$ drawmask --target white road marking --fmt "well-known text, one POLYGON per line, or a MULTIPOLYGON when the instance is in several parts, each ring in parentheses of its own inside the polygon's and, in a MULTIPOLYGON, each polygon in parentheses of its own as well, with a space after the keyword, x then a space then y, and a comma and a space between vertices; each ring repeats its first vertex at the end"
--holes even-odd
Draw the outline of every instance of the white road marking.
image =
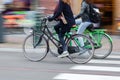
MULTIPOLYGON (((100 64, 102 66, 98 66, 92 65, 94 66, 90 65, 77 65, 70 68, 71 70, 75 70, 80 71, 81 70, 93 72, 91 71, 98 71, 96 72, 103 71, 107 71, 112 73, 113 72, 120 72, 120 68, 119 67, 105 66, 103 65, 106 64, 120 65, 120 60, 116 60, 116 59, 120 59, 120 56, 116 55, 111 55, 107 58, 109 59, 93 59, 88 63, 92 63, 98 65, 96 64, 100 64)), ((53 79, 58 80, 120 80, 120 76, 115 76, 109 75, 111 76, 107 75, 99 75, 101 74, 97 75, 95 75, 88 73, 90 74, 79 74, 65 73, 60 73, 60 74, 53 78, 53 79)))
POLYGON ((110 54, 107 58, 115 58, 116 60, 116 58, 120 59, 120 54, 116 55, 114 55, 110 54))
POLYGON ((60 74, 57 76, 53 78, 55 79, 59 80, 57 79, 62 80, 62 79, 65 80, 120 80, 120 77, 116 76, 108 76, 94 75, 80 74, 71 74, 67 73, 64 73, 60 74))
POLYGON ((109 67, 97 66, 86 66, 80 65, 82 66, 75 66, 70 69, 79 70, 86 70, 95 71, 93 70, 98 71, 109 71, 116 72, 120 72, 120 68, 118 67, 109 67))
POLYGON ((119 61, 117 60, 112 60, 100 59, 93 59, 95 60, 91 60, 91 61, 87 63, 93 63, 96 64, 94 63, 103 64, 120 64, 120 59, 119 61))

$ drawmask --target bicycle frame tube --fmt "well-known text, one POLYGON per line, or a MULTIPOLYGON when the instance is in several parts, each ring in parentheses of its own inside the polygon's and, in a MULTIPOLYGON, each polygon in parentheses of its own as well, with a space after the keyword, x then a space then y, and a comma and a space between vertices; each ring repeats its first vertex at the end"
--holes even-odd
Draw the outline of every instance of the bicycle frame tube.
POLYGON ((42 30, 43 34, 47 36, 48 38, 49 39, 50 39, 57 48, 59 48, 57 44, 51 39, 53 39, 59 43, 61 44, 60 41, 53 37, 52 33, 51 32, 48 28, 47 25, 43 27, 45 28, 42 30))
POLYGON ((108 37, 111 42, 113 42, 112 38, 111 38, 109 34, 108 36, 108 34, 104 32, 105 33, 101 33, 104 34, 108 37))
POLYGON ((101 41, 101 35, 96 36, 99 37, 97 39, 99 40, 96 40, 93 34, 103 34, 107 36, 112 43, 112 39, 107 33, 106 34, 104 29, 103 29, 99 29, 101 30, 88 31, 89 36, 92 38, 95 43, 97 43, 98 46, 101 41))
MULTIPOLYGON (((92 32, 89 32, 89 35, 96 44, 97 42, 97 46, 99 44, 101 39, 100 40, 100 35, 96 37, 98 37, 98 39, 97 41, 95 37, 94 37, 92 32)), ((97 34, 98 34, 98 33, 97 32, 97 34)))
POLYGON ((98 44, 98 41, 94 38, 93 33, 95 33, 91 31, 86 29, 84 33, 84 34, 88 34, 91 39, 96 43, 98 44))
POLYGON ((81 45, 79 40, 77 39, 74 39, 77 43, 79 47, 81 45))

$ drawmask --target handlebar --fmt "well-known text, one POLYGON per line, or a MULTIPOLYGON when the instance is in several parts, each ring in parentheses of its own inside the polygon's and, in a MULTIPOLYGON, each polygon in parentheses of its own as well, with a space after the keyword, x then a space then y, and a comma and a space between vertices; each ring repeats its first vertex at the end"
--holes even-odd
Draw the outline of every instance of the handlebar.
POLYGON ((41 25, 47 25, 48 23, 48 17, 44 17, 41 21, 41 25))

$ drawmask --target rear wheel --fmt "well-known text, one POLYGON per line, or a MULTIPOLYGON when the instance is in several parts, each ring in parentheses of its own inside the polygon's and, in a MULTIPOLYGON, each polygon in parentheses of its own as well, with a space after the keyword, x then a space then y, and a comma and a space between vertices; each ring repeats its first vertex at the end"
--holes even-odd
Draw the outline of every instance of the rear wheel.
POLYGON ((103 59, 110 55, 112 51, 113 45, 111 40, 107 34, 99 33, 98 34, 96 33, 92 35, 96 38, 94 39, 97 40, 97 45, 94 45, 96 49, 95 48, 94 58, 101 59, 103 59))
POLYGON ((70 55, 68 57, 71 61, 75 63, 79 63, 80 64, 81 63, 83 63, 81 64, 86 63, 91 60, 94 54, 94 47, 92 42, 89 38, 85 36, 80 34, 75 34, 77 35, 74 35, 69 39, 67 43, 68 47, 68 50, 70 55), (83 41, 84 46, 81 46, 82 42, 79 41, 79 39, 82 39, 83 41), (71 46, 71 50, 70 48, 71 46))
POLYGON ((39 61, 45 58, 48 52, 48 45, 47 41, 45 37, 37 34, 36 33, 34 37, 33 34, 30 34, 29 37, 28 35, 24 41, 23 48, 24 56, 28 59, 32 61, 39 61))

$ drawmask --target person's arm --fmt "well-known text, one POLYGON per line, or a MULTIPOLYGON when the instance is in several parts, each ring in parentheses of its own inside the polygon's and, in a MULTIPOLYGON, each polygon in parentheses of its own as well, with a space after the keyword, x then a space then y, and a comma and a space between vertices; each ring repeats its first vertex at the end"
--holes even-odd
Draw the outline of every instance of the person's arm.
POLYGON ((76 19, 81 17, 82 15, 82 13, 83 15, 86 9, 87 5, 84 1, 81 6, 81 8, 80 13, 74 18, 76 19))
POLYGON ((62 11, 63 7, 62 9, 63 5, 63 4, 61 0, 60 0, 56 10, 55 10, 54 14, 50 19, 49 17, 49 21, 55 20, 57 18, 61 15, 62 11))

